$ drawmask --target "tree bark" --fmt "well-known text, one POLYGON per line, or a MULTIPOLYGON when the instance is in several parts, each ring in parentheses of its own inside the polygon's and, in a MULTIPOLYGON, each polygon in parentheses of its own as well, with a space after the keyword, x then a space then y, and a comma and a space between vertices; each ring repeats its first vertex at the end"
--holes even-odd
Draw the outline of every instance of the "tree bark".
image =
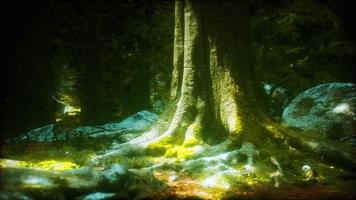
MULTIPOLYGON (((290 134, 277 124, 273 123, 263 109, 263 99, 260 92, 253 63, 252 44, 249 31, 249 2, 244 0, 234 1, 221 1, 175 0, 175 32, 173 69, 171 95, 171 102, 174 108, 167 110, 173 114, 167 114, 168 118, 163 120, 169 122, 166 128, 160 129, 156 126, 142 136, 118 147, 123 152, 135 150, 144 153, 164 154, 168 157, 174 157, 183 159, 210 155, 236 148, 243 143, 250 143, 255 144, 257 148, 266 150, 270 156, 284 152, 293 147, 306 149, 315 156, 325 156, 326 160, 335 160, 338 156, 342 161, 341 166, 349 165, 351 169, 355 169, 356 163, 350 154, 330 148, 325 145, 316 145, 295 134, 290 134)), ((106 155, 118 154, 118 151, 112 151, 106 155)))
POLYGON ((176 0, 174 54, 171 96, 173 100, 177 100, 174 114, 166 131, 161 137, 185 135, 185 141, 189 140, 189 137, 197 137, 201 140, 211 138, 211 140, 221 137, 224 133, 228 133, 229 139, 234 140, 248 127, 249 131, 256 132, 254 126, 260 117, 260 104, 256 102, 255 85, 253 77, 253 66, 251 60, 252 55, 249 30, 249 13, 247 1, 229 2, 207 1, 209 2, 185 0, 187 1, 176 0), (214 136, 213 131, 221 132, 214 136), (208 134, 201 135, 197 132, 203 132, 208 134), (184 17, 182 12, 184 6, 184 17))
POLYGON ((172 81, 172 101, 176 103, 174 113, 167 129, 163 134, 149 142, 148 149, 155 150, 163 150, 167 155, 180 157, 179 153, 185 150, 181 148, 191 148, 190 153, 195 155, 194 147, 201 146, 207 147, 213 144, 220 144, 208 147, 214 152, 223 150, 229 147, 235 148, 240 144, 248 142, 255 144, 262 149, 268 149, 277 152, 282 143, 287 148, 296 147, 306 149, 314 155, 323 157, 327 160, 331 161, 338 157, 342 161, 342 165, 352 166, 351 170, 355 168, 355 162, 349 154, 342 151, 336 152, 334 147, 328 148, 326 144, 316 148, 311 145, 300 136, 291 134, 272 121, 265 112, 263 99, 257 78, 252 56, 253 56, 250 30, 249 1, 210 1, 176 0, 174 54, 174 61, 172 81), (184 6, 184 19, 182 12, 184 6))

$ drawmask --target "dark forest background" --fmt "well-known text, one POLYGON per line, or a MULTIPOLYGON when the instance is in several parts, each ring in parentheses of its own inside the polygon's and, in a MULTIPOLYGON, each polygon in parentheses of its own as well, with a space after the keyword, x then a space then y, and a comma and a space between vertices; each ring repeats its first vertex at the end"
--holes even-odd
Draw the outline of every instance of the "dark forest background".
MULTIPOLYGON (((60 122, 67 126, 103 124, 107 122, 118 121, 138 111, 146 109, 158 114, 162 113, 168 100, 172 63, 174 16, 174 1, 120 0, 72 1, 55 0, 51 1, 14 2, 1 6, 1 46, 3 50, 1 64, 1 138, 4 139, 47 124, 60 122), (82 108, 80 114, 67 117, 63 111, 65 105, 82 108)), ((251 26, 254 40, 255 64, 264 84, 268 84, 275 88, 283 86, 290 97, 294 97, 302 91, 316 85, 327 82, 354 82, 356 25, 355 20, 355 8, 352 1, 342 1, 332 0, 322 1, 312 0, 308 1, 298 0, 283 1, 261 0, 251 0, 251 26)), ((273 114, 277 117, 281 112, 275 109, 273 114)))

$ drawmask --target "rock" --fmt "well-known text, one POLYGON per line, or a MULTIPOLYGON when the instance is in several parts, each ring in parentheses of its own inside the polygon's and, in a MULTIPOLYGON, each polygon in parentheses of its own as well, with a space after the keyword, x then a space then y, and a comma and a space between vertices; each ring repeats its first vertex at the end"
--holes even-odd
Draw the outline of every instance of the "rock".
POLYGON ((99 192, 96 192, 89 194, 79 198, 77 199, 86 200, 101 200, 114 199, 114 198, 116 195, 116 193, 109 193, 99 192))
POLYGON ((62 141, 74 138, 83 137, 88 138, 109 137, 113 137, 120 136, 123 134, 136 133, 132 136, 126 137, 127 138, 137 137, 137 133, 142 132, 146 130, 158 120, 158 116, 152 112, 146 111, 141 111, 118 123, 111 123, 105 124, 101 126, 81 126, 68 131, 68 132, 58 134, 55 134, 55 125, 51 124, 43 127, 32 130, 27 133, 23 134, 20 137, 8 139, 6 143, 12 143, 35 142, 47 142, 62 141))
POLYGON ((107 130, 112 131, 143 131, 150 127, 150 126, 158 120, 158 116, 155 114, 151 112, 147 111, 144 110, 137 113, 122 121, 118 123, 108 123, 102 126, 104 128, 107 130))
POLYGON ((24 134, 17 138, 12 138, 6 141, 9 143, 13 143, 30 142, 49 142, 53 141, 54 137, 55 137, 54 132, 54 124, 50 124, 30 131, 24 134))
POLYGON ((108 123, 101 126, 97 126, 93 127, 89 126, 82 126, 74 129, 70 131, 66 136, 68 138, 72 138, 82 136, 93 138, 108 136, 114 136, 123 133, 142 132, 149 128, 154 123, 158 120, 158 116, 152 112, 146 111, 141 111, 133 115, 120 122, 116 123, 108 123))
POLYGON ((108 133, 105 129, 100 126, 93 127, 91 126, 81 126, 79 127, 74 129, 63 135, 66 139, 73 138, 82 137, 80 136, 94 138, 112 134, 112 132, 108 133))
POLYGON ((356 102, 356 85, 351 83, 327 83, 314 87, 303 92, 293 99, 289 105, 284 109, 282 117, 283 121, 282 124, 289 127, 297 128, 303 131, 321 133, 325 136, 339 140, 346 136, 351 136, 353 131, 352 127, 355 122, 356 102))
MULTIPOLYGON (((133 115, 120 122, 116 123, 108 123, 101 126, 91 127, 81 127, 77 128, 70 132, 70 136, 69 134, 68 137, 74 137, 71 135, 80 136, 85 136, 93 138, 101 137, 114 136, 131 133, 143 132, 146 130, 158 120, 158 116, 152 112, 146 111, 141 111, 133 115)), ((135 133, 133 137, 137 137, 135 133)))

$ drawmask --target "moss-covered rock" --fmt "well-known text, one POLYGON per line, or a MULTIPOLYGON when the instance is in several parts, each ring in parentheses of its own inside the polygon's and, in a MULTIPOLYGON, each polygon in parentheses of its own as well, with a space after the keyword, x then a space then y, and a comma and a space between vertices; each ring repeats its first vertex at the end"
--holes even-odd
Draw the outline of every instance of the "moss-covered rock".
POLYGON ((356 102, 356 88, 354 84, 350 83, 330 83, 316 86, 305 91, 298 95, 286 108, 283 112, 283 124, 290 127, 298 128, 306 132, 321 134, 327 137, 339 140, 344 137, 353 135, 353 127, 355 122, 356 102))

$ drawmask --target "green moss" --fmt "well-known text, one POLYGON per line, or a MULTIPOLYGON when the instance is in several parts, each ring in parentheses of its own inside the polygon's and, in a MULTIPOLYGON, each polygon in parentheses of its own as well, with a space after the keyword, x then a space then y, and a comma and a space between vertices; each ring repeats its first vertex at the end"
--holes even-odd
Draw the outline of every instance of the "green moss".
POLYGON ((185 139, 183 145, 183 146, 187 147, 191 147, 197 145, 202 144, 201 135, 201 131, 202 129, 200 125, 196 123, 193 123, 188 127, 185 135, 185 139))
POLYGON ((1 159, 0 162, 0 168, 28 168, 40 170, 49 171, 55 170, 56 171, 63 171, 72 169, 79 168, 79 165, 76 164, 71 162, 65 162, 53 160, 45 161, 37 163, 28 161, 19 161, 15 160, 1 159))
POLYGON ((164 154, 166 150, 172 148, 175 142, 174 143, 174 138, 171 136, 166 136, 162 138, 161 138, 157 141, 150 143, 147 148, 147 152, 151 154, 157 155, 158 154, 164 154))
POLYGON ((179 161, 183 161, 189 158, 190 158, 198 153, 202 152, 204 148, 204 146, 202 145, 197 145, 190 147, 186 147, 182 145, 183 146, 175 146, 167 150, 164 156, 167 157, 176 157, 179 161))
POLYGON ((176 136, 178 137, 170 136, 172 135, 165 136, 156 141, 149 144, 147 148, 147 151, 152 154, 156 155, 157 154, 165 154, 166 157, 176 157, 185 158, 188 156, 186 155, 191 155, 195 153, 199 147, 196 146, 202 145, 201 134, 201 129, 202 129, 200 125, 196 123, 193 123, 187 128, 182 146, 181 146, 176 145, 181 143, 181 139, 180 141, 177 133, 176 136))
POLYGON ((60 162, 53 160, 49 160, 51 161, 44 161, 39 163, 34 166, 35 168, 39 168, 45 170, 58 170, 60 171, 74 169, 80 167, 76 164, 71 162, 60 162))

